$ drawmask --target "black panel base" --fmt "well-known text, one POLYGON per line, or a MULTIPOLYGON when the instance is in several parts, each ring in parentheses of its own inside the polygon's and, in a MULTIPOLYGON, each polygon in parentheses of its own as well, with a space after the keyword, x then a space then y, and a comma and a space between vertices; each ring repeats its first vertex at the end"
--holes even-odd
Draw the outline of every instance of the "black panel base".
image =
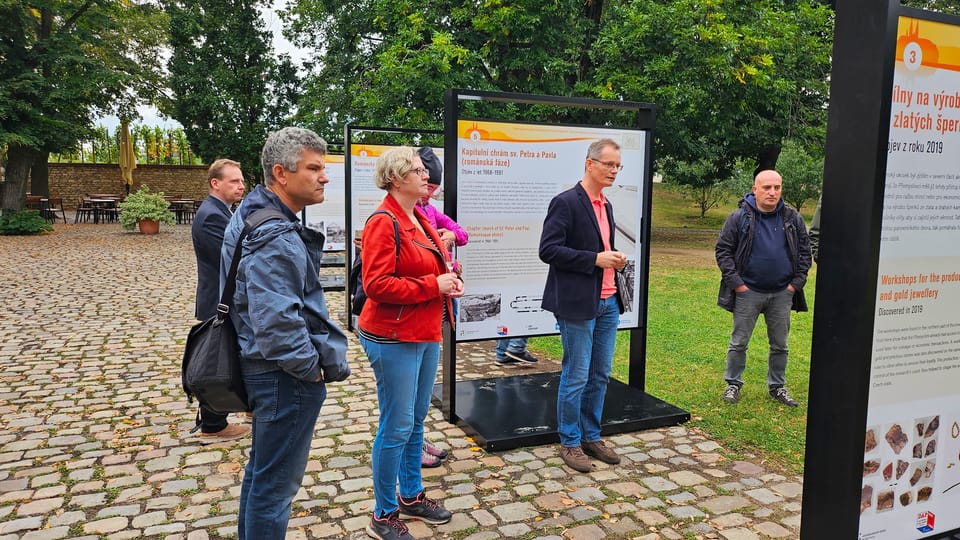
MULTIPOLYGON (((461 380, 456 382, 456 423, 482 447, 489 451, 500 451, 526 446, 544 445, 558 442, 556 413, 557 393, 560 377, 559 371, 518 376, 475 380, 461 380)), ((690 420, 689 413, 612 378, 608 386, 602 423, 602 434, 609 435, 680 424, 690 420)), ((439 402, 442 386, 438 383, 434 389, 435 402, 439 402)))

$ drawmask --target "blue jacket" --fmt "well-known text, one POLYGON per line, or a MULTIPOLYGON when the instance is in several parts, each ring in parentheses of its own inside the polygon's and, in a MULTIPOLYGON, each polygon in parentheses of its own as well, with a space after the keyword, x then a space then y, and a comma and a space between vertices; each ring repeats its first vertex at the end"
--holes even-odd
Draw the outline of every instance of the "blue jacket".
POLYGON ((221 256, 221 288, 225 280, 236 243, 244 225, 242 221, 257 209, 271 207, 285 213, 291 221, 270 220, 249 234, 243 243, 231 318, 236 328, 243 359, 242 368, 245 376, 282 369, 293 377, 306 381, 315 381, 322 371, 324 382, 345 380, 351 372, 346 360, 347 336, 330 318, 319 279, 320 262, 324 241, 322 233, 302 227, 293 213, 273 193, 259 185, 242 202, 226 229, 221 256))
MULTIPOLYGON (((753 200, 753 194, 748 194, 739 204, 739 209, 732 212, 726 219, 717 241, 715 249, 715 256, 722 275, 718 296, 718 306, 733 312, 736 298, 735 289, 744 283, 742 275, 752 253, 754 240, 756 211, 747 199, 753 200)), ((792 309, 796 311, 808 311, 803 289, 811 263, 810 244, 803 218, 796 210, 784 204, 779 208, 783 221, 788 254, 793 270, 793 275, 789 283, 795 290, 793 297, 792 309)))
MULTIPOLYGON (((604 248, 599 227, 591 200, 579 182, 575 186, 557 195, 551 200, 543 226, 539 249, 539 258, 549 266, 541 307, 561 319, 578 320, 588 320, 596 318, 599 310, 603 273, 603 269, 596 266, 596 257, 604 248)), ((615 226, 612 205, 607 201, 606 208, 611 234, 610 249, 614 249, 615 226)), ((625 307, 620 304, 619 309, 622 314, 625 307)))
POLYGON ((220 260, 224 231, 231 217, 231 213, 225 202, 210 194, 198 208, 192 224, 192 240, 197 262, 198 276, 195 317, 202 322, 215 316, 220 297, 219 281, 220 260))

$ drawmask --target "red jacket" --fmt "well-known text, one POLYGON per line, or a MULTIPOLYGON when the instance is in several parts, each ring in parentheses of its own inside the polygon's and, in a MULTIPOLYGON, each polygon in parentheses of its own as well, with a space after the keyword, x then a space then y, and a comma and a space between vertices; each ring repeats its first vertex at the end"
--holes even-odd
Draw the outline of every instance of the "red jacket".
POLYGON ((448 313, 452 313, 452 303, 448 297, 440 293, 437 276, 446 272, 443 251, 435 247, 443 245, 437 233, 425 215, 417 208, 414 212, 424 230, 432 238, 433 243, 419 231, 393 196, 388 195, 378 209, 388 210, 398 220, 400 236, 400 253, 397 261, 394 228, 391 216, 383 214, 372 215, 362 232, 362 283, 367 299, 357 323, 364 331, 374 335, 406 342, 437 342, 441 340, 443 305, 447 304, 448 313))

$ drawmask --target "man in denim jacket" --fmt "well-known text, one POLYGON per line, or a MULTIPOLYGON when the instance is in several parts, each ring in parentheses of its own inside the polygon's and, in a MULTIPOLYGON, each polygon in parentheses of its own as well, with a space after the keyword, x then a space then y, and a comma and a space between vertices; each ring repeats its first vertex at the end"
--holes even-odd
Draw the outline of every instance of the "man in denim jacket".
POLYGON ((351 372, 346 361, 347 338, 341 329, 331 321, 318 276, 324 241, 322 233, 302 227, 296 217, 306 205, 320 203, 324 200, 326 143, 312 131, 299 128, 285 128, 270 134, 261 153, 266 186, 259 185, 240 205, 225 231, 220 270, 222 290, 234 249, 247 217, 260 208, 275 208, 288 218, 268 221, 250 233, 243 242, 232 315, 241 348, 243 377, 254 419, 252 445, 242 484, 238 523, 239 540, 281 540, 285 537, 293 498, 301 485, 319 412, 326 395, 325 383, 345 380, 351 372))

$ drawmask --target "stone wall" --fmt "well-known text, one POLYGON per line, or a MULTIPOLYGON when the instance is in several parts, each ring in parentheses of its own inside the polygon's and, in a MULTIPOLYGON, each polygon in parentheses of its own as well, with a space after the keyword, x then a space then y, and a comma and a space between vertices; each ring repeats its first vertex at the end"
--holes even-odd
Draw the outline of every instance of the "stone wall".
MULTIPOLYGON (((79 198, 91 193, 104 194, 121 194, 125 191, 118 164, 49 163, 49 180, 50 196, 62 197, 66 208, 71 210, 76 208, 79 198)), ((130 190, 132 193, 145 184, 154 192, 161 191, 168 195, 197 200, 205 198, 208 193, 207 166, 169 165, 148 165, 140 164, 133 172, 134 183, 130 190)), ((31 191, 29 182, 27 192, 31 191)))

